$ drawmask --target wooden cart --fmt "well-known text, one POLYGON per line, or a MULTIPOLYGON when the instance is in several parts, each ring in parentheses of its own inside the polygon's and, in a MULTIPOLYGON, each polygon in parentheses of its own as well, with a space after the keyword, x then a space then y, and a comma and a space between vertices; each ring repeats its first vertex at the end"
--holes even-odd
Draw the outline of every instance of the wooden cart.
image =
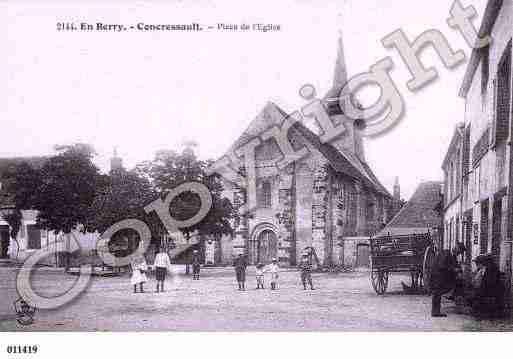
POLYGON ((370 277, 372 285, 377 294, 381 295, 386 292, 390 273, 411 273, 411 289, 426 288, 430 278, 431 266, 434 256, 434 251, 430 233, 424 233, 422 234, 398 235, 387 235, 370 239, 371 259, 370 277))

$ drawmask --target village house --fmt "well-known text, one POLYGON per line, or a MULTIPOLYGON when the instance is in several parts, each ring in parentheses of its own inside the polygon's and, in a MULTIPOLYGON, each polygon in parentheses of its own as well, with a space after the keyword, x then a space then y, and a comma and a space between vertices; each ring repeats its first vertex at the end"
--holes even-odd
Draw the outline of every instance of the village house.
MULTIPOLYGON (((5 217, 15 212, 15 210, 12 194, 6 190, 5 175, 11 168, 21 163, 25 163, 34 168, 38 168, 42 167, 47 158, 45 157, 19 157, 15 158, 0 158, 0 219, 1 257, 19 261, 22 261, 32 254, 41 249, 46 249, 54 253, 42 259, 39 263, 54 266, 63 266, 65 261, 62 253, 66 251, 86 256, 91 254, 95 249, 99 233, 83 233, 78 229, 71 232, 69 237, 62 233, 55 233, 52 231, 41 229, 37 226, 37 211, 24 209, 21 210, 21 223, 19 231, 14 239, 11 235, 11 228, 5 217)), ((121 159, 115 155, 111 161, 111 166, 121 166, 121 159)))
POLYGON ((442 208, 443 208, 443 230, 444 236, 442 239, 441 248, 448 249, 454 248, 456 242, 462 242, 462 223, 463 223, 461 207, 462 197, 462 171, 463 167, 464 153, 468 153, 468 149, 463 147, 465 135, 465 124, 458 124, 455 129, 449 147, 442 163, 442 168, 444 176, 444 188, 442 208))
POLYGON ((397 236, 430 233, 431 237, 435 243, 439 241, 442 232, 441 223, 441 212, 439 208, 442 197, 442 183, 439 181, 427 181, 420 183, 411 197, 399 211, 379 233, 377 236, 397 236))
MULTIPOLYGON (((233 223, 234 235, 225 236, 219 241, 206 242, 206 263, 229 264, 237 254, 246 254, 250 264, 267 263, 276 257, 281 265, 296 265, 305 249, 313 249, 320 266, 329 266, 354 264, 357 254, 354 249, 360 244, 368 245, 368 238, 381 229, 391 217, 394 199, 373 173, 365 159, 363 139, 360 131, 364 121, 355 121, 346 117, 338 105, 338 96, 347 79, 342 45, 340 41, 333 86, 323 101, 334 125, 344 124, 347 130, 332 143, 321 143, 318 130, 310 124, 298 122, 288 131, 288 138, 295 151, 304 146, 310 151, 307 155, 280 170, 275 163, 284 156, 274 138, 263 141, 255 150, 256 209, 247 214, 242 213, 233 223)), ((227 153, 231 153, 273 126, 280 126, 289 115, 274 104, 270 102, 253 121, 227 153)), ((243 208, 249 197, 246 189, 224 179, 225 196, 230 199, 237 209, 243 208)), ((243 158, 238 158, 233 167, 245 171, 243 158)))
MULTIPOLYGON (((512 164, 513 158, 511 151, 511 134, 512 118, 511 114, 512 50, 513 27, 510 22, 513 15, 513 5, 512 1, 489 0, 483 18, 479 33, 480 37, 491 36, 492 42, 486 47, 473 50, 459 94, 465 99, 465 115, 464 128, 458 127, 458 145, 453 147, 454 138, 448 153, 448 157, 458 146, 462 151, 461 160, 455 162, 454 167, 461 163, 461 172, 453 175, 461 175, 461 197, 460 222, 456 223, 458 208, 447 206, 445 218, 454 218, 453 226, 448 237, 450 245, 454 245, 456 239, 461 239, 470 249, 472 259, 480 254, 491 253, 503 272, 511 276, 513 212, 513 194, 511 190, 513 168, 512 164)), ((457 185, 460 179, 453 180, 447 171, 446 187, 454 188, 455 194, 449 193, 449 201, 457 198, 457 185)), ((452 162, 444 162, 444 170, 452 162)))

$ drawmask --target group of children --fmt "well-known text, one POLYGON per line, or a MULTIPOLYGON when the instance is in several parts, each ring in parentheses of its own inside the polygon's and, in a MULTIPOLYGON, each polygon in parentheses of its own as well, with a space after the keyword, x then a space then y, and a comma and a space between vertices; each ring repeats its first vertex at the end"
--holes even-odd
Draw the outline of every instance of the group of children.
POLYGON ((264 277, 265 279, 264 273, 267 272, 271 274, 271 281, 270 279, 271 290, 276 290, 279 276, 279 269, 276 258, 273 258, 271 263, 267 267, 261 263, 256 264, 256 281, 257 285, 256 289, 264 289, 264 277))
MULTIPOLYGON (((164 248, 160 248, 155 257, 154 266, 157 284, 156 289, 156 293, 164 292, 164 283, 167 275, 167 271, 171 271, 171 262, 169 256, 164 248)), ((133 261, 131 265, 132 270, 131 283, 133 287, 133 292, 136 294, 139 287, 140 292, 144 294, 144 285, 148 280, 146 273, 148 272, 149 268, 144 257, 142 256, 133 261)))
MULTIPOLYGON (((276 258, 273 258, 270 264, 266 266, 260 262, 256 266, 256 289, 264 289, 265 273, 269 273, 271 290, 277 290, 279 275, 279 267, 276 258)), ((156 289, 156 293, 164 292, 164 284, 168 270, 171 271, 171 262, 168 253, 161 247, 155 257, 154 266, 157 284, 156 289)), ((144 291, 144 285, 148 280, 146 274, 149 268, 143 255, 133 261, 131 265, 132 270, 131 283, 133 287, 133 292, 137 293, 138 289, 142 294, 144 291)), ((311 290, 314 290, 311 274, 312 266, 308 255, 304 253, 299 265, 301 276, 301 281, 305 291, 308 283, 311 290)), ((234 263, 236 278, 240 290, 245 291, 246 272, 247 264, 244 257, 241 253, 236 259, 234 263)), ((200 266, 199 253, 194 250, 193 259, 193 280, 199 280, 200 266)))
MULTIPOLYGON (((270 273, 271 277, 270 280, 271 290, 275 290, 277 289, 279 274, 279 267, 276 258, 273 258, 270 265, 266 266, 261 263, 257 263, 255 272, 256 280, 256 289, 264 289, 265 272, 270 273)), ((312 267, 311 260, 308 254, 303 254, 299 265, 301 276, 301 280, 304 290, 307 290, 307 283, 312 291, 314 289, 311 275, 312 267)), ((247 265, 244 257, 241 253, 236 259, 234 263, 236 278, 238 285, 238 290, 245 291, 245 273, 247 265)))

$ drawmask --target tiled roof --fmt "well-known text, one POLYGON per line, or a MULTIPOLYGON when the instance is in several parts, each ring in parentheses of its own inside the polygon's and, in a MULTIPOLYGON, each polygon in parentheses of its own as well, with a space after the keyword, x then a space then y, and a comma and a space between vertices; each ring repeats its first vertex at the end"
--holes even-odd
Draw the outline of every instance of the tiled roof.
POLYGON ((429 231, 440 226, 441 218, 436 208, 441 199, 440 195, 443 182, 435 181, 424 182, 419 185, 410 199, 401 209, 396 215, 385 227, 378 236, 383 235, 388 233, 393 234, 405 234, 420 233, 429 231))

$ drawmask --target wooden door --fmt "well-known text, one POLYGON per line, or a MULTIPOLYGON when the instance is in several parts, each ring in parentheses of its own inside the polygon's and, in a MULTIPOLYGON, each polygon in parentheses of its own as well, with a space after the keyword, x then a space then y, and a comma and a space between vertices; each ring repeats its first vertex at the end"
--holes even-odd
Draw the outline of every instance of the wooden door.
POLYGON ((370 250, 369 245, 363 244, 361 244, 357 246, 357 267, 369 267, 370 263, 369 257, 370 253, 370 250))
POLYGON ((258 239, 258 256, 257 261, 265 264, 271 262, 273 258, 277 258, 277 240, 276 236, 273 231, 269 230, 264 230, 259 234, 258 239))
POLYGON ((7 256, 10 239, 9 232, 9 226, 5 226, 3 225, 1 226, 0 227, 0 258, 6 258, 7 256))

